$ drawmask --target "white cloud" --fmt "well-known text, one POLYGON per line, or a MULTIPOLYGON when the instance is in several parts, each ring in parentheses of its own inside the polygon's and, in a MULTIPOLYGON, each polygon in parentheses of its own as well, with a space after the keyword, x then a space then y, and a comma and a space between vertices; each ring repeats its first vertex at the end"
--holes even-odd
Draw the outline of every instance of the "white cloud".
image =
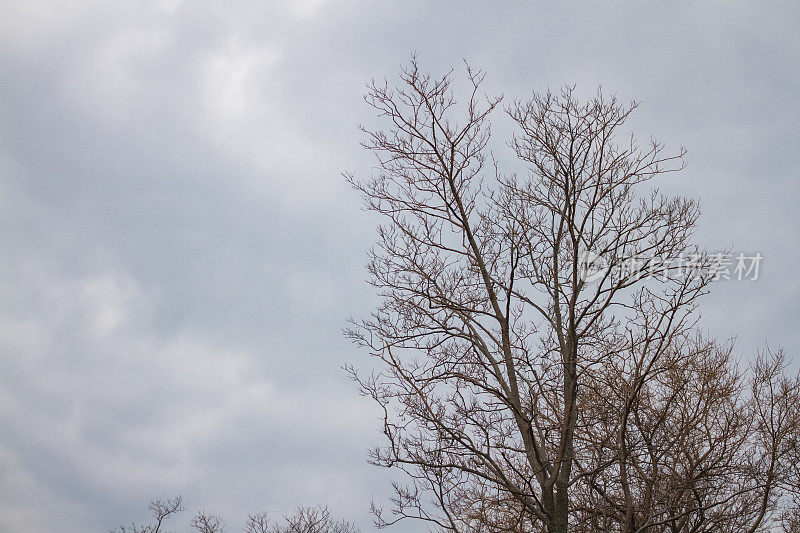
MULTIPOLYGON (((90 504, 80 505, 82 497, 94 501, 111 499, 139 501, 159 495, 191 491, 203 498, 224 496, 210 479, 208 454, 227 462, 241 445, 263 447, 282 439, 290 449, 295 441, 304 445, 325 435, 329 442, 345 439, 363 427, 366 412, 353 397, 320 401, 304 387, 271 381, 261 371, 254 354, 211 342, 195 332, 183 331, 163 339, 148 333, 157 294, 148 294, 134 279, 120 271, 68 279, 47 269, 17 271, 14 289, 5 286, 4 299, 25 298, 28 318, 23 320, 8 309, 0 316, 0 351, 4 354, 0 376, 0 440, 7 444, 0 449, 0 465, 5 474, 0 493, 19 495, 6 503, 10 517, 21 529, 46 531, 55 517, 41 511, 41 505, 70 506, 71 524, 97 524, 90 504), (72 479, 79 487, 63 487, 63 478, 72 479)), ((286 480, 283 485, 284 496, 323 498, 323 489, 336 485, 339 473, 312 468, 314 478, 286 480)), ((268 463, 245 468, 269 468, 268 463)))

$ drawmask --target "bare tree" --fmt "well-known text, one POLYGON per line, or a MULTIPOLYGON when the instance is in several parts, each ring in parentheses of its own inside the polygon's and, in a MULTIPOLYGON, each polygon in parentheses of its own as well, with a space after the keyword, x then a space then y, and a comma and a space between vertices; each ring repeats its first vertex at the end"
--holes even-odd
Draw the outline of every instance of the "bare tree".
POLYGON ((325 506, 317 506, 315 507, 301 507, 297 508, 294 514, 284 517, 284 523, 279 525, 274 526, 271 530, 272 533, 358 533, 359 529, 352 524, 343 520, 339 521, 335 520, 332 516, 329 508, 325 506))
POLYGON ((222 533, 224 530, 224 524, 219 516, 209 514, 204 511, 200 511, 192 520, 191 527, 201 533, 222 533))
POLYGON ((154 500, 150 503, 149 508, 153 513, 155 524, 152 525, 138 526, 132 523, 129 529, 125 526, 119 526, 118 533, 159 533, 163 531, 161 528, 165 520, 171 518, 176 514, 184 510, 183 505, 183 501, 181 496, 176 496, 163 501, 159 499, 154 500))
POLYGON ((269 523, 268 516, 266 512, 257 513, 248 515, 248 518, 245 525, 245 533, 269 533, 269 523))
POLYGON ((528 172, 523 176, 501 172, 489 151, 490 117, 501 101, 481 95, 483 75, 467 67, 468 94, 464 102, 455 101, 451 72, 440 78, 425 75, 413 59, 396 88, 373 81, 365 98, 389 126, 384 130, 365 129, 365 147, 378 156, 376 175, 366 180, 348 179, 364 195, 367 207, 386 217, 369 257, 370 281, 382 298, 369 319, 354 323, 347 334, 381 361, 379 371, 366 377, 349 368, 361 391, 382 406, 387 444, 370 453, 373 464, 405 470, 411 481, 396 485, 390 514, 374 506, 380 527, 411 516, 448 531, 755 531, 775 518, 793 480, 788 457, 798 449, 798 382, 785 377, 782 355, 765 355, 748 375, 739 372, 730 347, 698 336, 696 304, 715 276, 712 259, 690 241, 699 212, 693 199, 665 197, 649 184, 654 178, 683 169, 684 150, 669 155, 657 140, 640 146, 634 136, 620 133, 636 103, 625 105, 601 92, 582 104, 570 86, 558 93, 535 94, 506 108, 519 131, 509 144, 528 172), (678 258, 694 257, 691 272, 678 258))
MULTIPOLYGON (((359 529, 350 522, 334 519, 328 506, 297 507, 294 513, 283 517, 283 522, 271 526, 267 513, 262 512, 249 515, 244 527, 245 533, 360 533, 359 529)), ((181 497, 177 496, 164 502, 155 499, 150 505, 156 521, 155 525, 140 526, 132 525, 129 529, 122 525, 117 531, 121 533, 159 533, 164 520, 184 510, 181 497)), ((200 533, 223 533, 225 529, 224 524, 220 516, 200 511, 192 519, 190 527, 200 533)))

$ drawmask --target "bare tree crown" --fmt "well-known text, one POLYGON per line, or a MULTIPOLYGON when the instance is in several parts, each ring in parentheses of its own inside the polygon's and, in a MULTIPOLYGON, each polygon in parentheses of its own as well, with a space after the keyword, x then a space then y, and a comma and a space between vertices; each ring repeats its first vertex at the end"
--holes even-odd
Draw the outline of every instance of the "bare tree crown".
POLYGON ((622 128, 636 104, 625 104, 600 92, 582 104, 572 87, 514 102, 504 109, 518 130, 509 144, 525 173, 503 172, 490 153, 490 118, 502 101, 482 94, 483 74, 467 67, 467 94, 461 103, 454 96, 452 71, 438 79, 422 72, 414 59, 394 86, 373 81, 365 97, 387 128, 365 129, 364 146, 378 157, 375 174, 367 180, 346 176, 364 196, 367 207, 385 217, 367 264, 371 282, 382 299, 370 318, 353 324, 347 335, 378 358, 380 370, 366 377, 350 369, 360 388, 383 408, 386 444, 370 454, 374 464, 405 470, 411 482, 397 486, 390 513, 375 508, 379 526, 412 516, 447 531, 754 531, 776 515, 790 493, 789 455, 798 453, 798 383, 784 376, 782 354, 764 354, 746 378, 737 368, 730 347, 705 338, 696 331, 696 303, 714 278, 707 262, 687 277, 669 259, 701 252, 690 240, 699 212, 694 200, 662 195, 650 180, 683 169, 684 149, 669 155, 657 140, 642 145, 622 128), (586 257, 602 257, 609 267, 593 280, 586 280, 586 257))

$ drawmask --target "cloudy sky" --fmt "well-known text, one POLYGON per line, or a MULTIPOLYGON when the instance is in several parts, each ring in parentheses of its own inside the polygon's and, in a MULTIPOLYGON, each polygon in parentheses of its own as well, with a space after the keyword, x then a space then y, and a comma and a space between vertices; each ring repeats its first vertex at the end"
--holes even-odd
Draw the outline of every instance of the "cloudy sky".
MULTIPOLYGON (((183 493, 189 512, 202 508, 223 514, 231 531, 238 531, 246 513, 264 509, 277 516, 301 504, 328 503, 338 515, 370 529, 369 498, 386 496, 392 475, 365 464, 365 451, 380 440, 377 413, 339 369, 346 361, 367 369, 371 362, 340 335, 347 317, 366 314, 375 301, 362 268, 376 222, 340 177, 341 170, 369 173, 373 160, 358 147, 357 123, 373 120, 361 96, 369 78, 393 77, 415 50, 424 68, 438 74, 466 59, 487 71, 487 89, 509 99, 571 83, 590 93, 596 86, 642 103, 632 120, 638 132, 688 149, 687 170, 662 184, 666 190, 699 198, 704 211, 697 238, 711 248, 763 254, 759 281, 721 282, 703 304, 703 327, 716 337, 736 337, 742 358, 767 342, 800 359, 800 220, 797 204, 800 199, 800 6, 794 1, 764 3, 672 3, 645 8, 642 3, 517 3, 269 1, 250 2, 5 0, 0 5, 0 475, 2 531, 63 532, 107 531, 122 522, 146 519, 149 499, 183 493)), ((420 524, 405 524, 396 531, 422 531, 420 524)), ((507 131, 507 123, 498 115, 497 132, 507 131)))

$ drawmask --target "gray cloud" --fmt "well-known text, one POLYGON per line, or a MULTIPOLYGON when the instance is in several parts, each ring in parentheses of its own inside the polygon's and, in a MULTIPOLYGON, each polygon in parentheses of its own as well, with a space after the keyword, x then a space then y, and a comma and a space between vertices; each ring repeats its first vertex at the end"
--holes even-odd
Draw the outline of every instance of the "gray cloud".
MULTIPOLYGON (((737 335, 743 356, 769 340, 798 355, 798 238, 800 83, 794 71, 800 56, 799 10, 791 1, 764 9, 756 6, 682 3, 646 8, 637 3, 502 5, 409 2, 401 5, 307 2, 188 3, 175 1, 133 3, 7 1, 0 9, 0 294, 0 510, 10 531, 107 531, 120 522, 144 518, 148 499, 183 492, 189 506, 222 512, 234 529, 247 513, 264 508, 278 515, 299 504, 329 502, 338 514, 369 528, 368 497, 384 495, 391 475, 365 465, 364 451, 379 440, 376 411, 357 395, 338 367, 347 360, 368 368, 368 357, 349 346, 339 333, 347 316, 365 314, 374 300, 361 268, 376 225, 338 174, 343 168, 367 172, 372 160, 358 148, 355 124, 374 120, 359 98, 370 77, 392 76, 414 50, 427 68, 440 73, 464 58, 488 71, 488 87, 510 98, 572 82, 589 93, 597 86, 643 103, 634 118, 637 131, 689 149, 688 168, 663 188, 700 198, 704 212, 697 238, 710 247, 762 252, 765 258, 759 282, 722 282, 704 303, 704 327, 717 336, 737 335)), ((510 125, 498 116, 498 158, 510 162, 501 142, 510 125)), ((397 530, 419 531, 419 525, 409 524, 397 530)))

